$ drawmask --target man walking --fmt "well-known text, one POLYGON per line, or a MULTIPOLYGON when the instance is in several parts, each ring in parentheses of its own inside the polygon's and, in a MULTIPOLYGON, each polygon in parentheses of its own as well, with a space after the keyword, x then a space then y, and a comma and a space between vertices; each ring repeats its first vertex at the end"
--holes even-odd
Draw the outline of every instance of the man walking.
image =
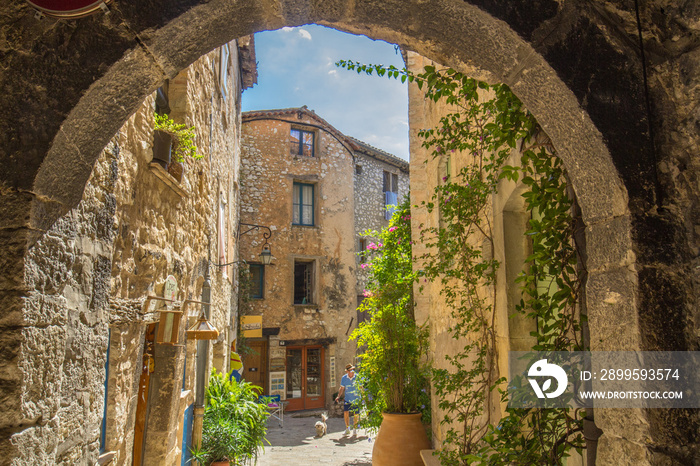
POLYGON ((353 435, 357 434, 358 421, 359 417, 358 414, 359 410, 357 402, 359 397, 356 391, 355 382, 356 379, 353 364, 346 364, 346 374, 342 376, 340 389, 335 401, 337 401, 344 396, 344 419, 346 427, 344 435, 350 435, 350 422, 349 418, 351 412, 353 415, 353 435))

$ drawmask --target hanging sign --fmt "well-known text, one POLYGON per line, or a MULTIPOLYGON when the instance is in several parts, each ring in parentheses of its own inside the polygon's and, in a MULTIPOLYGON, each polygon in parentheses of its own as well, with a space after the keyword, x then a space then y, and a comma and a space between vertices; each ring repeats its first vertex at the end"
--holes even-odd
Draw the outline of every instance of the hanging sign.
MULTIPOLYGON (((161 316, 157 341, 160 343, 165 343, 176 344, 179 331, 180 315, 173 312, 168 312, 173 310, 173 306, 171 302, 166 302, 166 308, 161 310, 161 316)), ((167 300, 174 301, 177 296, 178 290, 177 280, 170 274, 165 280, 163 292, 163 298, 167 300)))
POLYGON ((170 275, 166 278, 164 285, 163 297, 166 299, 172 300, 174 301, 177 295, 178 289, 177 281, 174 276, 170 275))
POLYGON ((27 0, 28 3, 37 10, 48 16, 67 19, 74 19, 90 15, 101 10, 108 14, 109 10, 107 4, 111 3, 111 0, 27 0))
POLYGON ((246 338, 262 338, 262 316, 241 316, 240 321, 241 327, 243 331, 243 336, 246 338))

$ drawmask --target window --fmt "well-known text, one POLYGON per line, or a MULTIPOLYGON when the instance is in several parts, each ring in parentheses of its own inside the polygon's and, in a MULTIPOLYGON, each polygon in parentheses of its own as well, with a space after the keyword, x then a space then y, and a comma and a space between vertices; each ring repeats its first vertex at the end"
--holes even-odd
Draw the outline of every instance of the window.
POLYGON ((314 262, 306 261, 295 261, 294 266, 294 304, 314 304, 314 292, 313 288, 314 282, 314 262))
POLYGON ((293 224, 298 225, 314 225, 314 185, 310 184, 296 183, 293 184, 293 224))
POLYGON ((367 260, 366 256, 367 240, 366 238, 360 238, 359 241, 358 252, 359 258, 359 262, 362 264, 366 262, 367 260))
POLYGON ((313 132, 292 128, 290 134, 290 153, 295 156, 303 156, 314 157, 314 134, 313 132))
POLYGON ((220 59, 221 57, 220 63, 219 86, 222 96, 225 100, 227 92, 227 82, 229 62, 230 51, 228 43, 221 46, 220 59))
POLYGON ((252 299, 263 299, 264 295, 264 264, 249 264, 250 276, 250 282, 249 297, 252 299))
POLYGON ((155 113, 161 115, 165 115, 170 114, 171 110, 169 103, 169 80, 166 80, 164 84, 156 90, 155 109, 155 113))
MULTIPOLYGON (((222 197, 220 201, 217 231, 218 241, 218 260, 219 264, 223 264, 227 262, 227 237, 226 204, 225 199, 222 197)), ((227 267, 223 267, 222 273, 226 277, 228 276, 227 271, 227 267)))
POLYGON ((356 164, 355 167, 355 173, 358 175, 362 174, 363 170, 363 169, 362 165, 358 164, 356 164))
POLYGON ((385 219, 389 220, 393 214, 398 204, 398 176, 399 175, 385 171, 383 173, 383 190, 385 198, 385 219))

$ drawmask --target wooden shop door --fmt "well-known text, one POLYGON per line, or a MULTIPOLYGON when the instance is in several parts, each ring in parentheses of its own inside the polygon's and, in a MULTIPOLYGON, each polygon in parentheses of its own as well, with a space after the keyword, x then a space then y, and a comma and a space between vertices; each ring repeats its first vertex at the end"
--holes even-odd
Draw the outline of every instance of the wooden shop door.
POLYGON ((156 324, 149 324, 146 329, 142 363, 142 372, 140 376, 134 431, 133 458, 132 464, 135 466, 141 466, 143 463, 143 449, 145 441, 146 431, 146 423, 151 374, 154 370, 154 345, 156 330, 156 324))
POLYGON ((248 382, 263 388, 262 394, 267 394, 267 340, 257 341, 252 341, 248 340, 246 344, 252 351, 242 356, 242 361, 244 366, 243 379, 248 382))
POLYGON ((286 398, 288 402, 286 410, 291 411, 297 410, 322 408, 325 406, 324 387, 323 348, 319 346, 300 346, 296 347, 288 347, 286 354, 286 384, 286 398))

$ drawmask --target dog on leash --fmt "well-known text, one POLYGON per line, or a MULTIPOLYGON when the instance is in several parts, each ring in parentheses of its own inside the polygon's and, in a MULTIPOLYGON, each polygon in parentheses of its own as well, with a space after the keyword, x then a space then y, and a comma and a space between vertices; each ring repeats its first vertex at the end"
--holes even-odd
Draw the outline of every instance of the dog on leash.
POLYGON ((315 423, 315 427, 317 435, 315 436, 319 437, 323 437, 326 434, 327 430, 327 425, 326 420, 327 422, 328 417, 326 413, 322 413, 324 414, 321 414, 321 420, 315 423))

